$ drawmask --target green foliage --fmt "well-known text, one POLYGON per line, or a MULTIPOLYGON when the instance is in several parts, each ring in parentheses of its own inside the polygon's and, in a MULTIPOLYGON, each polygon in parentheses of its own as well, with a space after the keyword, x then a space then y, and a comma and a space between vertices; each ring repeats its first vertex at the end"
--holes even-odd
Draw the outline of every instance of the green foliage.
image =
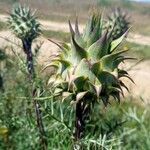
MULTIPOLYGON (((129 101, 123 103, 119 105, 113 105, 106 110, 102 106, 100 110, 99 110, 98 106, 92 114, 92 119, 87 125, 87 129, 85 134, 85 138, 82 139, 81 142, 85 150, 89 149, 94 149, 98 150, 102 148, 106 148, 110 150, 111 148, 116 150, 120 148, 125 150, 132 149, 148 149, 150 144, 149 139, 150 128, 149 127, 149 121, 150 117, 148 107, 144 108, 129 101), (116 122, 121 125, 116 126, 116 122), (146 111, 143 110, 146 109, 146 111)), ((5 141, 5 136, 0 135, 0 149, 18 149, 22 150, 27 149, 39 149, 38 137, 34 122, 26 113, 27 104, 28 100, 27 96, 25 92, 26 83, 24 81, 23 75, 22 78, 15 79, 15 85, 13 82, 11 88, 9 83, 7 88, 12 91, 1 96, 0 109, 0 127, 4 129, 8 129, 9 132, 8 137, 8 141, 5 141)), ((63 103, 60 101, 54 101, 50 95, 49 91, 45 91, 47 92, 38 100, 42 102, 42 109, 45 110, 44 117, 44 122, 46 126, 46 130, 48 138, 49 145, 48 149, 57 149, 59 150, 72 149, 73 142, 72 137, 72 132, 74 129, 74 111, 72 107, 68 105, 68 102, 63 103)), ((10 81, 13 72, 16 73, 14 69, 9 74, 9 79, 10 81)))
POLYGON ((94 135, 96 140, 92 140, 96 143, 99 138, 99 134, 102 134, 101 137, 105 137, 105 141, 114 140, 112 144, 108 146, 113 146, 110 148, 117 149, 125 149, 123 150, 132 149, 140 149, 145 150, 143 149, 148 149, 150 143, 149 140, 149 136, 148 136, 150 131, 149 124, 148 126, 150 117, 148 107, 142 107, 137 104, 129 102, 124 102, 120 105, 114 105, 106 110, 102 109, 100 109, 104 111, 98 111, 99 108, 97 108, 93 115, 92 121, 88 124, 88 128, 89 136, 92 134, 94 135))
MULTIPOLYGON (((101 103, 101 105, 96 105, 91 117, 90 121, 87 122, 85 137, 81 140, 81 144, 85 150, 95 149, 97 150, 102 149, 121 149, 125 150, 132 149, 140 149, 144 150, 149 148, 150 144, 149 136, 150 130, 149 123, 150 115, 149 111, 148 106, 143 106, 130 102, 137 101, 132 99, 123 101, 120 105, 116 104, 113 104, 106 110, 101 103)), ((28 85, 26 75, 22 71, 22 63, 16 57, 8 56, 10 60, 14 60, 9 62, 8 61, 7 70, 4 75, 5 85, 5 93, 0 93, 1 100, 0 103, 0 149, 17 149, 21 150, 28 149, 30 150, 35 149, 40 150, 38 137, 36 125, 34 119, 34 115, 33 106, 31 102, 29 106, 30 99, 28 85), (30 110, 32 110, 30 114, 30 110)), ((44 123, 46 127, 46 131, 49 145, 48 149, 69 150, 73 148, 73 143, 72 134, 74 130, 75 112, 69 101, 64 101, 63 104, 59 96, 56 102, 53 96, 53 91, 49 91, 49 89, 46 85, 47 77, 43 76, 36 80, 41 81, 46 83, 44 84, 39 84, 40 90, 44 86, 44 90, 41 95, 37 98, 41 105, 44 113, 43 116, 44 123)), ((140 104, 144 102, 139 101, 140 104)))

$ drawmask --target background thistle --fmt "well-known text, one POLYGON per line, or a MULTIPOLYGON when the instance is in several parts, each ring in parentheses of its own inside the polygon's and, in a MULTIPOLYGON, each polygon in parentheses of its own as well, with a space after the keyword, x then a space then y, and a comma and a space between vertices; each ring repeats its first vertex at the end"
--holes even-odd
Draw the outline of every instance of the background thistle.
MULTIPOLYGON (((25 54, 26 54, 27 66, 29 74, 29 79, 31 84, 32 92, 32 97, 34 98, 36 95, 37 89, 33 89, 34 82, 35 76, 34 66, 32 49, 32 44, 33 40, 39 36, 41 32, 40 25, 37 20, 35 16, 35 13, 32 13, 30 9, 19 5, 18 7, 14 8, 8 20, 8 21, 10 28, 14 33, 22 42, 23 49, 25 54)), ((40 106, 37 100, 35 98, 33 101, 35 109, 36 115, 37 125, 39 129, 40 135, 40 142, 42 149, 47 149, 47 142, 46 135, 43 124, 41 110, 40 111, 40 106)))
POLYGON ((23 7, 20 4, 19 6, 14 8, 8 20, 9 26, 10 28, 19 39, 21 39, 23 47, 24 53, 26 54, 27 58, 28 69, 30 76, 32 75, 33 77, 34 73, 33 60, 32 52, 31 48, 33 40, 39 36, 41 32, 40 25, 40 24, 37 20, 35 16, 35 11, 33 14, 29 8, 23 7))
POLYGON ((75 26, 75 31, 69 21, 69 24, 71 36, 71 44, 66 44, 64 43, 58 46, 63 50, 54 58, 51 63, 45 67, 54 67, 56 70, 49 80, 49 84, 54 88, 54 96, 62 95, 62 100, 71 99, 71 103, 76 106, 75 121, 75 130, 74 137, 76 142, 83 137, 85 128, 86 122, 89 118, 90 114, 94 109, 94 105, 98 103, 103 102, 106 107, 109 102, 110 95, 120 102, 120 95, 123 94, 122 87, 124 87, 128 90, 125 84, 121 81, 121 77, 125 77, 129 78, 127 71, 119 69, 119 64, 127 59, 123 54, 127 51, 120 51, 116 50, 126 36, 127 32, 123 32, 118 39, 112 41, 115 28, 113 28, 110 32, 109 28, 103 31, 103 22, 102 18, 100 14, 93 14, 89 19, 83 33, 81 34, 78 27, 78 22, 76 19, 75 26))
POLYGON ((111 31, 113 27, 114 28, 113 30, 112 37, 113 39, 117 39, 118 38, 125 32, 130 28, 130 24, 128 15, 119 8, 116 9, 115 8, 113 12, 112 10, 112 14, 108 16, 108 20, 106 22, 105 26, 106 30, 108 27, 111 31))

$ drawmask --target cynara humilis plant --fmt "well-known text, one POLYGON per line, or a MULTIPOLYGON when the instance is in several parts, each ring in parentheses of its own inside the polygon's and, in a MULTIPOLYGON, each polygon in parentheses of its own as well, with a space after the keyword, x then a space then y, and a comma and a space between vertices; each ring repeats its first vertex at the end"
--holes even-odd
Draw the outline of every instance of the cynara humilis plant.
POLYGON ((128 89, 121 79, 123 77, 130 78, 126 70, 119 69, 119 64, 128 58, 123 55, 127 50, 120 51, 116 50, 122 42, 127 34, 127 32, 122 33, 115 41, 112 37, 115 28, 109 29, 104 30, 102 18, 100 14, 94 13, 89 19, 83 33, 80 33, 78 25, 78 20, 76 20, 74 30, 70 22, 69 23, 70 32, 71 36, 71 41, 69 44, 65 43, 57 44, 61 50, 58 55, 54 56, 51 61, 52 62, 45 67, 51 67, 56 68, 54 72, 51 76, 48 82, 54 90, 54 95, 58 96, 62 96, 62 99, 65 100, 71 99, 71 103, 75 105, 75 128, 74 137, 75 141, 80 140, 84 136, 84 132, 86 124, 86 120, 88 120, 91 112, 94 110, 94 105, 98 104, 102 101, 106 107, 109 103, 109 99, 111 95, 114 99, 120 102, 120 96, 123 92, 122 87, 128 89))
MULTIPOLYGON (((10 15, 8 21, 10 28, 19 39, 21 40, 23 48, 24 53, 26 54, 27 66, 28 71, 29 75, 29 79, 31 83, 33 83, 35 78, 35 74, 33 58, 32 47, 33 40, 37 38, 40 34, 41 33, 40 24, 37 20, 35 16, 35 13, 32 13, 30 9, 25 7, 19 6, 17 7, 15 7, 10 15)), ((39 130, 41 145, 43 149, 47 149, 47 144, 46 135, 43 124, 41 113, 40 106, 36 99, 33 100, 33 101, 36 113, 37 127, 38 125, 39 130)), ((36 90, 35 88, 32 92, 32 93, 33 98, 36 94, 36 90)))
POLYGON ((114 40, 120 37, 123 33, 127 31, 130 27, 129 17, 128 14, 119 8, 117 8, 113 10, 111 14, 111 15, 108 16, 108 20, 106 21, 105 28, 109 28, 111 30, 113 28, 114 28, 113 30, 112 37, 114 40))

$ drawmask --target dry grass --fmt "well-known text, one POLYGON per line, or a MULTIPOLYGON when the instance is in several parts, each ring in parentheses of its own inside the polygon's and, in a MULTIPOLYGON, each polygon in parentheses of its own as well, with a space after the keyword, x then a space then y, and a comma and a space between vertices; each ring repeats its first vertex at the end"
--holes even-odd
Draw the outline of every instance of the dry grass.
POLYGON ((127 3, 123 2, 125 1, 119 0, 115 0, 111 1, 107 0, 109 5, 104 8, 104 4, 102 3, 97 4, 99 3, 97 2, 102 0, 41 0, 4 0, 0 0, 0 12, 3 13, 8 13, 10 10, 13 1, 17 1, 21 2, 21 3, 31 7, 31 8, 39 10, 38 11, 38 16, 42 19, 46 19, 54 21, 66 22, 69 20, 67 19, 72 19, 78 16, 81 23, 84 23, 88 15, 89 11, 98 6, 101 11, 105 9, 105 13, 111 10, 114 6, 117 7, 121 7, 130 14, 131 17, 130 22, 132 23, 133 27, 133 32, 139 33, 147 35, 150 35, 150 25, 149 27, 150 21, 150 4, 129 3, 127 3))

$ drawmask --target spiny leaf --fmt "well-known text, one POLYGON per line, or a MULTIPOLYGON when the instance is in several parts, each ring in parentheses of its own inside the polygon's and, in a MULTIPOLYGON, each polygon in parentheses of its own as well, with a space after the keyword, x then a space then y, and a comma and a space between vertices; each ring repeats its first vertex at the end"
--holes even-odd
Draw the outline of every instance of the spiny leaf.
POLYGON ((121 86, 124 87, 129 93, 129 90, 127 86, 121 81, 119 81, 121 86))
POLYGON ((83 92, 79 92, 76 96, 76 103, 78 103, 81 99, 85 98, 84 97, 88 92, 89 91, 85 91, 83 92))
POLYGON ((124 59, 125 58, 119 55, 126 52, 126 49, 125 51, 121 51, 113 54, 114 53, 104 56, 101 60, 100 59, 101 63, 102 70, 106 71, 110 71, 110 72, 114 71, 114 69, 118 67, 119 63, 121 63, 124 59), (116 60, 118 59, 116 58, 122 58, 120 59, 116 60))
POLYGON ((85 40, 86 42, 87 40, 87 39, 90 35, 92 27, 93 16, 91 17, 90 17, 87 23, 83 33, 83 37, 85 40))
POLYGON ((84 87, 85 83, 87 80, 88 79, 83 76, 80 76, 76 78, 75 77, 74 82, 75 86, 77 90, 78 91, 82 91, 84 87))
POLYGON ((83 58, 87 58, 87 53, 83 48, 78 45, 73 36, 72 39, 72 51, 71 56, 72 54, 72 60, 74 64, 76 64, 82 60, 83 58))
POLYGON ((71 24, 70 19, 69 22, 69 26, 70 32, 72 37, 74 37, 75 32, 74 31, 71 24))
POLYGON ((63 99, 62 100, 63 103, 65 100, 69 100, 68 99, 73 97, 74 94, 72 93, 67 92, 63 92, 62 95, 63 99))
POLYGON ((123 40, 126 36, 128 32, 127 30, 122 36, 115 40, 111 42, 111 47, 110 51, 113 52, 120 44, 120 42, 121 44, 123 40))
POLYGON ((127 78, 135 84, 135 83, 132 78, 131 78, 127 72, 128 71, 123 70, 119 70, 118 73, 118 78, 125 77, 127 78))
POLYGON ((75 34, 80 35, 78 23, 78 19, 76 17, 75 26, 75 34))
POLYGON ((100 24, 97 24, 94 29, 91 33, 87 40, 87 47, 91 46, 91 45, 99 39, 101 35, 99 31, 100 30, 100 26, 99 28, 100 24))
POLYGON ((62 46, 56 42, 51 39, 48 39, 48 40, 56 45, 61 49, 63 49, 63 46, 62 46))
POLYGON ((101 96, 100 95, 100 93, 102 89, 102 85, 95 85, 94 88, 95 88, 97 97, 101 96))
POLYGON ((77 67, 75 71, 75 76, 84 76, 84 77, 89 79, 90 80, 92 81, 90 82, 94 82, 95 78, 95 76, 92 72, 90 68, 90 64, 86 59, 82 59, 78 66, 77 67))
POLYGON ((82 36, 79 31, 78 22, 77 18, 76 17, 75 28, 75 33, 74 38, 76 42, 77 42, 79 46, 85 48, 86 44, 82 37, 82 36))
POLYGON ((52 62, 46 65, 42 70, 43 71, 48 68, 51 67, 58 68, 59 66, 59 62, 57 61, 52 61, 52 62))
POLYGON ((99 40, 94 43, 89 47, 87 51, 88 53, 88 58, 92 60, 93 61, 97 61, 102 57, 107 54, 108 48, 107 37, 108 31, 106 31, 99 40))
POLYGON ((110 73, 105 71, 101 71, 99 74, 98 78, 101 83, 108 86, 114 85, 118 85, 118 83, 119 83, 117 78, 113 75, 110 73))

